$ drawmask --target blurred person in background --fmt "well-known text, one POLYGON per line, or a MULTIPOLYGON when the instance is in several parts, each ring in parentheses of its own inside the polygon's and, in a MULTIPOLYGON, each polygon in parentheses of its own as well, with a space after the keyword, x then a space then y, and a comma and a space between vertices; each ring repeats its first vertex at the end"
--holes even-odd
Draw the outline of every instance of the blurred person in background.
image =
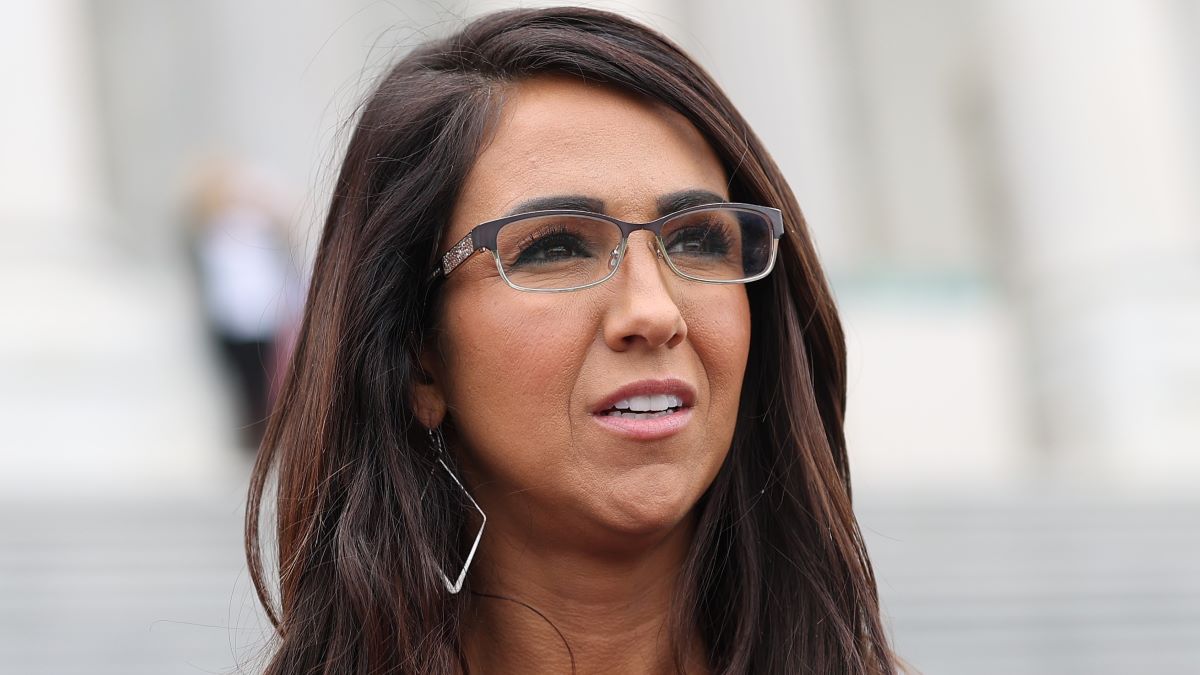
POLYGON ((220 158, 207 161, 199 170, 191 205, 189 249, 195 270, 205 322, 223 362, 233 377, 242 446, 256 451, 265 429, 268 412, 295 330, 301 299, 299 276, 292 262, 284 192, 269 173, 230 159, 220 158))
POLYGON ((607 12, 564 8, 502 12, 475 20, 461 32, 418 48, 394 66, 365 103, 345 156, 319 248, 295 356, 255 467, 246 521, 251 576, 277 632, 267 673, 635 672, 640 673, 887 673, 898 667, 882 627, 873 573, 852 511, 842 417, 846 391, 844 342, 838 316, 797 202, 767 151, 713 80, 672 42, 638 24, 607 12), (262 540, 278 544, 278 594, 263 562, 262 540), (273 537, 265 537, 259 523, 273 519, 273 537))

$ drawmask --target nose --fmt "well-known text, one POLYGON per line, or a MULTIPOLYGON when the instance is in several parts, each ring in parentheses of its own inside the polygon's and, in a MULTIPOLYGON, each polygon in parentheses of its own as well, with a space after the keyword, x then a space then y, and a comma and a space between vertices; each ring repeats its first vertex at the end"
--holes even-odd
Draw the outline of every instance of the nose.
POLYGON ((641 230, 630 235, 626 251, 615 276, 606 283, 613 287, 614 295, 605 315, 603 328, 604 338, 609 347, 615 351, 626 351, 640 344, 653 348, 661 346, 674 347, 686 338, 687 326, 673 292, 679 292, 675 277, 658 258, 659 252, 652 234, 641 230))

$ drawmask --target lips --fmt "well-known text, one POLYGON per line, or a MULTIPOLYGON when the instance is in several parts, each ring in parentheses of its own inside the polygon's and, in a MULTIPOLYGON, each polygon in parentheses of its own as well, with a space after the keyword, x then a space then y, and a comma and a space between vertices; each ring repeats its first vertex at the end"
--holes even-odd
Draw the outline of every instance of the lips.
POLYGON ((634 382, 617 389, 592 407, 592 419, 608 431, 632 440, 649 441, 665 438, 682 430, 691 419, 696 398, 695 389, 683 380, 671 378, 634 382))
POLYGON ((681 398, 673 394, 656 394, 635 396, 616 402, 613 407, 600 413, 607 416, 614 416, 633 419, 643 419, 668 414, 683 407, 681 398))
POLYGON ((663 378, 642 380, 627 384, 613 391, 591 407, 591 414, 596 415, 605 415, 616 411, 632 413, 644 413, 667 410, 671 408, 679 409, 693 407, 696 397, 695 390, 689 383, 677 378, 663 378))

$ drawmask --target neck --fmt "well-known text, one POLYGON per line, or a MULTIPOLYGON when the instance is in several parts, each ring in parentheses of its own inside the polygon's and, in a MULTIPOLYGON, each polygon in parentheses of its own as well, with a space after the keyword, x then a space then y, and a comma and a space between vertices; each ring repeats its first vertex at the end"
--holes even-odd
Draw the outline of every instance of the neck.
MULTIPOLYGON (((669 533, 639 550, 604 556, 563 548, 533 548, 529 542, 489 530, 488 547, 481 548, 478 569, 472 568, 473 603, 464 633, 464 648, 472 672, 497 673, 559 672, 584 674, 598 672, 675 673, 677 640, 670 618, 680 573, 694 532, 694 521, 690 517, 669 533)), ((689 631, 681 665, 686 673, 706 673, 706 654, 697 629, 689 631)))

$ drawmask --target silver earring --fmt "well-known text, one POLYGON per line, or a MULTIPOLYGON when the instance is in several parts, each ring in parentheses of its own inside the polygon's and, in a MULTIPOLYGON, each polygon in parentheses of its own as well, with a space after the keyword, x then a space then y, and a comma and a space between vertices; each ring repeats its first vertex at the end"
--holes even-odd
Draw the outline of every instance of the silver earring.
POLYGON ((437 453, 437 461, 449 475, 457 486, 461 489, 479 513, 482 519, 481 525, 463 565, 462 569, 456 579, 453 583, 438 564, 437 571, 449 593, 456 594, 461 591, 467 573, 480 542, 487 519, 486 515, 444 460, 447 454, 445 443, 440 427, 428 430, 430 441, 437 453))

